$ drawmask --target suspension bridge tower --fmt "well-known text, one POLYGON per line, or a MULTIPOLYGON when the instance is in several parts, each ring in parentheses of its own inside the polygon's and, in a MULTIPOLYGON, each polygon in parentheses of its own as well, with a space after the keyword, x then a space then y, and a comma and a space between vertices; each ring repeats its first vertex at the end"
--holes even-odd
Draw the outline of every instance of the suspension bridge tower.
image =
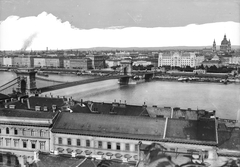
POLYGON ((120 65, 121 63, 121 75, 125 75, 132 76, 132 63, 133 63, 131 58, 126 58, 122 60, 121 59, 120 65))
POLYGON ((133 63, 131 58, 126 58, 122 60, 121 61, 121 68, 120 75, 123 75, 123 77, 119 78, 119 84, 122 85, 127 85, 129 83, 132 76, 132 63, 133 63))
POLYGON ((26 95, 35 94, 37 89, 36 84, 36 71, 32 68, 20 68, 16 70, 17 78, 17 91, 21 93, 22 94, 26 95))

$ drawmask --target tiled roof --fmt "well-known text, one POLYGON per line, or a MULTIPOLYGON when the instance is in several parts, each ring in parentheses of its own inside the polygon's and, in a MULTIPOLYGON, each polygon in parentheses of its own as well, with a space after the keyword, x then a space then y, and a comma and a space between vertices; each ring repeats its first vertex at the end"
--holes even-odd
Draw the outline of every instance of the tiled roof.
POLYGON ((72 107, 71 108, 72 111, 76 113, 87 113, 91 114, 91 112, 89 108, 86 104, 82 105, 79 103, 78 103, 72 107))
POLYGON ((160 119, 144 117, 125 116, 113 115, 92 114, 76 113, 72 113, 62 112, 58 117, 53 127, 52 132, 59 133, 64 133, 77 134, 88 135, 108 137, 126 138, 135 139, 140 139, 145 140, 143 139, 154 140, 161 140, 163 136, 165 123, 165 119, 160 119))
POLYGON ((0 100, 9 99, 10 97, 8 95, 2 94, 0 92, 0 100))
POLYGON ((226 129, 220 128, 222 129, 218 129, 218 137, 219 141, 218 145, 220 149, 223 149, 236 150, 240 151, 240 129, 238 128, 230 128, 226 129))
POLYGON ((16 117, 27 118, 31 118, 50 119, 54 118, 54 116, 58 113, 48 112, 40 112, 28 110, 16 109, 10 109, 0 108, 0 117, 16 117))
POLYGON ((10 105, 15 105, 15 109, 28 109, 28 108, 27 104, 25 100, 22 102, 18 100, 14 101, 12 101, 6 104, 8 107, 8 109, 10 105))
POLYGON ((171 119, 168 119, 168 121, 166 133, 166 138, 173 141, 184 142, 194 143, 196 140, 196 143, 207 144, 216 144, 217 142, 216 130, 215 121, 214 119, 207 119, 203 118, 205 119, 193 120, 171 119))
POLYGON ((58 108, 59 108, 65 105, 65 100, 62 98, 45 97, 43 97, 31 96, 33 97, 29 97, 29 101, 30 109, 34 109, 36 105, 37 106, 42 106, 40 107, 48 106, 46 107, 50 110, 52 109, 52 105, 56 105, 57 107, 58 108))
POLYGON ((104 103, 94 102, 91 108, 92 110, 97 111, 102 114, 111 114, 111 113, 116 115, 120 115, 137 116, 149 116, 147 112, 143 106, 127 105, 129 104, 121 103, 115 103, 117 102, 109 103, 104 103))
POLYGON ((161 107, 163 108, 159 107, 155 107, 154 106, 150 107, 147 107, 147 110, 150 116, 153 117, 159 116, 161 115, 165 117, 170 117, 171 115, 171 108, 169 107, 165 108, 167 107, 161 107))

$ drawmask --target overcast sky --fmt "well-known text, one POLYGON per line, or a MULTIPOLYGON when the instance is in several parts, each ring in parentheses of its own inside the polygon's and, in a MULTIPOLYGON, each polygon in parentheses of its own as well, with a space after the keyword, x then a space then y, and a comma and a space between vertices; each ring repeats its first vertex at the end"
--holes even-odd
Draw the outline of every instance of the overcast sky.
POLYGON ((126 42, 131 38, 135 38, 136 41, 132 40, 127 46, 166 46, 207 45, 211 45, 213 40, 217 39, 218 46, 225 33, 234 45, 240 45, 239 33, 240 13, 240 0, 0 0, 0 21, 1 19, 0 32, 1 38, 0 45, 0 49, 19 49, 28 38, 34 39, 31 43, 32 47, 41 48, 40 43, 43 42, 43 36, 46 40, 57 44, 44 44, 50 47, 58 47, 59 49, 66 45, 61 41, 60 45, 58 36, 65 34, 62 39, 68 40, 68 48, 70 40, 66 34, 72 34, 69 36, 81 38, 81 41, 87 41, 87 44, 74 39, 71 41, 78 42, 80 45, 72 44, 76 47, 80 47, 84 45, 84 47, 111 46, 119 47, 126 46, 126 42), (138 43, 141 35, 146 39, 145 42, 138 43), (19 41, 14 47, 13 40, 19 41), (111 44, 106 41, 112 40, 111 44), (105 34, 103 36, 97 33, 105 34), (115 31, 109 30, 114 28, 115 31), (168 40, 168 43, 163 42, 168 40), (196 41, 189 41, 194 39, 196 41), (32 24, 38 25, 37 27, 32 24), (129 27, 135 27, 134 29, 129 27))
POLYGON ((15 15, 21 17, 32 16, 36 16, 43 12, 51 13, 63 21, 69 21, 74 26, 81 29, 96 28, 104 28, 113 26, 138 27, 161 27, 184 26, 190 24, 198 24, 229 21, 240 22, 240 0, 0 0, 0 20, 5 20, 8 16, 15 15))

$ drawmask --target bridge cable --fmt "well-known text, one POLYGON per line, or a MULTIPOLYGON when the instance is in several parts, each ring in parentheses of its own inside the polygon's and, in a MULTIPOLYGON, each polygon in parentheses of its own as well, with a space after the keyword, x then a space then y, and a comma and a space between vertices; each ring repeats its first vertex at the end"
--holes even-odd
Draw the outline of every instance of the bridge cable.
POLYGON ((15 85, 16 84, 18 83, 16 82, 14 83, 9 86, 5 88, 0 90, 0 92, 1 92, 9 88, 10 87, 15 85))
POLYGON ((18 79, 18 77, 8 82, 3 85, 0 86, 0 88, 4 87, 5 86, 18 79))

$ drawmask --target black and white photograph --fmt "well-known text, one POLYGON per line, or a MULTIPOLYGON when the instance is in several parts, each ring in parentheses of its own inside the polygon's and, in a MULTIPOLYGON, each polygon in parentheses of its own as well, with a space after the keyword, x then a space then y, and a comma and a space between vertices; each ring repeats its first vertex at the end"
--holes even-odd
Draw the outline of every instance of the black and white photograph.
POLYGON ((0 167, 240 167, 240 0, 0 0, 0 167))

